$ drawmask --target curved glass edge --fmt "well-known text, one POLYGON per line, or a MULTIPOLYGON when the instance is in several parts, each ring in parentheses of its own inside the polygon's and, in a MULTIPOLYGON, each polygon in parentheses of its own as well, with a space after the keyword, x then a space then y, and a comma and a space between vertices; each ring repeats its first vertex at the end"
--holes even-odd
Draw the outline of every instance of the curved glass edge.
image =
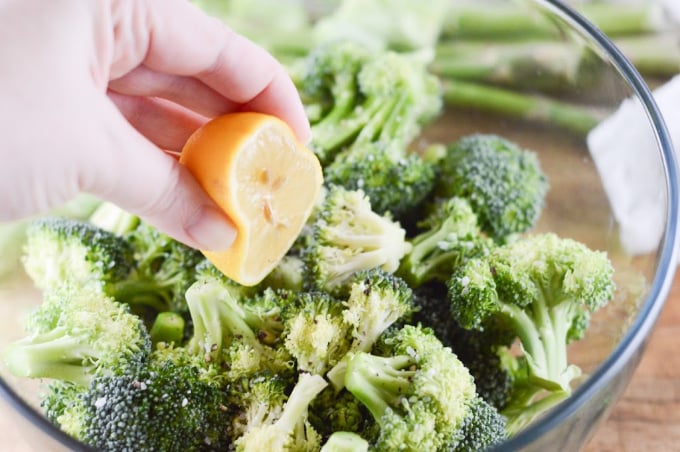
POLYGON ((673 150, 673 146, 665 122, 649 88, 637 70, 608 37, 596 28, 592 23, 559 0, 533 0, 538 3, 544 3, 558 14, 567 19, 589 36, 606 52, 617 71, 625 78, 633 92, 643 105, 661 151, 666 177, 667 203, 667 216, 664 235, 658 260, 658 269, 667 269, 657 272, 651 284, 650 291, 637 316, 627 332, 612 353, 598 368, 584 384, 577 388, 569 398, 553 409, 537 422, 493 450, 520 450, 529 446, 536 440, 564 424, 578 413, 587 401, 606 389, 616 380, 618 375, 633 363, 637 366, 640 351, 646 344, 646 339, 654 326, 667 298, 674 277, 677 264, 678 207, 679 197, 678 164, 673 150))
POLYGON ((38 427, 42 433, 46 435, 52 440, 67 450, 77 452, 91 452, 92 449, 62 431, 40 414, 20 397, 7 383, 4 379, 0 378, 0 396, 17 412, 33 425, 38 427))
MULTIPOLYGON (((652 283, 649 294, 631 327, 614 351, 591 376, 588 381, 574 391, 570 397, 530 427, 492 450, 521 450, 579 412, 579 408, 596 394, 606 388, 635 357, 655 323, 664 305, 674 277, 677 259, 676 252, 677 245, 679 189, 678 184, 678 165, 671 140, 662 116, 645 81, 635 68, 610 40, 589 21, 559 0, 533 0, 538 3, 544 3, 572 22, 606 51, 615 67, 624 77, 644 107, 654 131, 659 146, 662 152, 663 162, 666 172, 666 181, 668 212, 664 237, 657 268, 667 268, 668 272, 658 272, 652 283)), ((47 435, 70 450, 88 452, 92 450, 63 432, 28 405, 4 380, 0 377, 0 394, 13 408, 47 435)))

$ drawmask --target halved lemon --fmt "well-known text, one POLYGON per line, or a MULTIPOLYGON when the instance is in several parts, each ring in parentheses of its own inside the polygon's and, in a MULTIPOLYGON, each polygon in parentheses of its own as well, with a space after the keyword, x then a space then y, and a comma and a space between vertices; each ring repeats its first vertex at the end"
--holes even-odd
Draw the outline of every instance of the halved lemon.
POLYGON ((235 242, 228 250, 221 252, 202 251, 206 258, 227 276, 241 284, 250 286, 259 283, 277 264, 291 247, 308 219, 319 194, 323 179, 321 166, 314 153, 298 141, 288 125, 274 116, 252 112, 225 114, 206 123, 188 138, 180 156, 180 163, 185 165, 215 202, 235 224, 237 231, 235 242))

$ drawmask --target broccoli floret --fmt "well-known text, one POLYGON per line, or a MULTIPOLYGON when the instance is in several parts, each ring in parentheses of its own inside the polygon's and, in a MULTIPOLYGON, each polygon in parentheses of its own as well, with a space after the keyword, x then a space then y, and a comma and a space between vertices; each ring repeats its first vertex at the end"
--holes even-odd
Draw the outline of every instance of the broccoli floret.
POLYGON ((290 382, 279 375, 265 371, 235 381, 229 387, 230 406, 234 414, 228 427, 232 442, 246 433, 249 429, 258 427, 268 423, 272 423, 281 416, 287 397, 287 390, 290 382))
POLYGON ((318 113, 308 114, 312 127, 312 147, 322 164, 327 164, 343 146, 352 140, 359 130, 356 126, 351 128, 337 127, 351 114, 359 99, 357 76, 361 68, 370 57, 370 53, 352 41, 335 41, 318 46, 312 50, 306 59, 299 86, 303 100, 307 109, 315 109, 318 113))
POLYGON ((114 295, 117 299, 127 302, 137 309, 144 307, 150 308, 155 312, 172 311, 187 315, 188 309, 184 295, 186 291, 196 279, 196 266, 205 260, 201 252, 179 242, 146 223, 142 221, 136 228, 124 236, 133 249, 136 263, 135 270, 131 277, 116 285, 114 295))
POLYGON ((499 410, 503 409, 510 398, 513 387, 513 376, 501 358, 505 351, 514 341, 515 335, 506 325, 488 321, 482 330, 468 330, 461 327, 451 313, 451 305, 448 299, 446 284, 437 282, 419 287, 415 292, 415 311, 412 318, 412 322, 432 329, 437 337, 446 346, 450 348, 469 370, 474 379, 477 392, 481 398, 499 410))
POLYGON ((390 353, 382 356, 361 352, 354 354, 349 361, 345 384, 346 388, 368 408, 377 425, 377 430, 372 441, 374 450, 407 450, 414 451, 455 449, 474 425, 477 432, 488 432, 490 438, 494 437, 492 430, 499 418, 491 422, 485 417, 476 418, 473 410, 480 403, 472 377, 458 358, 435 337, 432 330, 410 325, 406 325, 384 339, 385 346, 380 350, 390 353))
POLYGON ((505 418, 501 415, 497 409, 485 401, 481 398, 476 398, 471 402, 470 411, 471 415, 467 417, 463 428, 462 439, 457 440, 455 447, 450 450, 457 452, 482 451, 498 445, 508 436, 506 430, 507 427, 505 418))
POLYGON ((370 200, 374 211, 380 214, 390 213, 393 217, 398 219, 414 211, 421 202, 428 197, 434 186, 435 178, 435 170, 433 165, 425 161, 419 154, 409 151, 392 141, 358 143, 339 153, 333 161, 324 168, 324 178, 327 184, 340 185, 350 190, 362 189, 370 200))
POLYGON ((354 42, 342 40, 320 45, 310 55, 299 83, 305 104, 316 112, 309 115, 312 126, 312 146, 323 165, 327 165, 343 147, 355 143, 367 143, 377 141, 393 142, 405 150, 421 130, 423 126, 438 115, 442 105, 440 85, 438 79, 427 71, 426 65, 408 56, 394 52, 371 52, 354 42))
POLYGON ((321 376, 305 373, 301 373, 295 386, 286 401, 279 417, 267 416, 260 424, 251 423, 245 433, 234 442, 237 451, 248 452, 293 450, 300 451, 312 451, 319 450, 321 446, 321 438, 308 421, 308 407, 315 397, 326 387, 327 383, 321 376))
POLYGON ((225 393, 220 386, 209 383, 199 378, 200 373, 197 368, 185 365, 178 365, 171 361, 154 361, 149 366, 121 375, 96 377, 87 389, 77 394, 76 401, 63 410, 57 421, 62 429, 87 444, 101 451, 149 451, 224 450, 229 444, 226 426, 230 417, 225 393))
MULTIPOLYGON (((363 271, 356 274, 351 285, 349 296, 344 304, 345 308, 342 314, 345 324, 349 326, 351 341, 349 352, 369 352, 382 334, 399 321, 407 320, 414 309, 413 293, 410 287, 400 278, 377 268, 363 271)), ((339 390, 343 387, 348 360, 352 354, 348 353, 328 372, 327 377, 335 389, 339 390)))
POLYGON ((368 452, 369 448, 369 444, 370 443, 354 432, 335 431, 328 439, 321 448, 321 452, 368 452))
POLYGON ((63 288, 53 289, 45 294, 45 300, 37 309, 28 322, 30 335, 11 344, 4 351, 4 360, 9 370, 15 375, 23 377, 57 379, 86 385, 98 374, 121 374, 144 364, 150 352, 151 344, 149 335, 142 321, 136 316, 130 313, 128 307, 95 290, 63 288))
POLYGON ((398 274, 406 279, 412 287, 417 287, 424 283, 432 280, 445 281, 449 278, 454 268, 472 257, 486 254, 493 245, 493 241, 482 234, 478 225, 477 218, 466 198, 453 197, 439 202, 434 209, 423 221, 418 224, 421 232, 409 241, 413 247, 402 261, 398 274))
MULTIPOLYGON (((265 343, 271 338, 260 329, 260 324, 266 322, 266 318, 259 318, 257 310, 246 308, 245 304, 235 299, 228 287, 215 280, 199 280, 190 287, 186 295, 193 327, 193 335, 186 346, 190 353, 204 356, 207 361, 221 364, 230 378, 234 379, 243 376, 251 375, 266 369, 276 372, 286 373, 292 370, 291 359, 283 347, 271 347, 265 343)), ((271 315, 271 310, 266 308, 263 315, 271 315)))
POLYGON ((441 161, 435 192, 438 196, 447 198, 457 196, 468 199, 473 210, 477 215, 480 227, 498 242, 504 242, 507 237, 517 233, 526 232, 535 225, 542 210, 548 187, 547 178, 540 167, 537 155, 497 135, 474 134, 464 137, 447 147, 447 152, 441 161))
POLYGON ((511 329, 520 342, 527 366, 529 384, 551 393, 570 393, 572 380, 580 375, 580 369, 568 361, 567 346, 571 339, 579 337, 587 326, 585 312, 591 313, 605 305, 612 298, 615 286, 613 280, 613 268, 605 252, 590 250, 586 245, 574 240, 547 233, 524 238, 494 249, 488 256, 469 260, 454 272, 448 283, 453 315, 462 327, 468 329, 482 329, 490 321, 497 321, 511 329))
POLYGON ((353 432, 363 432, 366 426, 369 415, 364 405, 349 392, 345 389, 338 391, 332 387, 326 387, 314 400, 309 409, 309 420, 313 427, 325 438, 338 431, 353 432))
POLYGON ((66 283, 79 286, 89 286, 108 294, 112 293, 116 284, 127 279, 135 267, 132 247, 122 238, 112 233, 97 227, 85 221, 58 217, 47 217, 33 220, 27 228, 23 260, 24 269, 39 290, 46 291, 66 283))
POLYGON ((285 329, 283 333, 284 345, 290 354, 296 359, 298 371, 322 375, 342 358, 349 348, 349 336, 348 327, 343 319, 343 303, 324 292, 303 292, 289 298, 284 314, 285 329))
POLYGON ((388 216, 382 216, 372 211, 369 198, 361 190, 348 190, 334 185, 330 190, 313 226, 313 237, 303 256, 312 277, 314 286, 333 294, 345 291, 352 276, 359 271, 379 267, 388 272, 392 273, 398 269, 400 260, 411 249, 405 238, 405 230, 388 216))

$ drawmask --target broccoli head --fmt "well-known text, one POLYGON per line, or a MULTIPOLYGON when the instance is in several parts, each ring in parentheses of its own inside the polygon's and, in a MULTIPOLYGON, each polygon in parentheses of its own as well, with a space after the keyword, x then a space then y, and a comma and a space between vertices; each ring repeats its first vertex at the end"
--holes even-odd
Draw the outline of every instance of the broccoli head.
POLYGON ((87 385, 97 374, 114 375, 125 373, 144 364, 150 352, 151 343, 148 331, 142 321, 130 312, 128 307, 94 289, 88 290, 80 288, 63 287, 46 292, 45 299, 28 321, 30 335, 11 344, 4 351, 4 360, 9 370, 15 375, 24 377, 56 379, 87 385))
POLYGON ((568 362, 567 345, 572 339, 580 337, 585 331, 588 315, 602 307, 612 298, 615 286, 613 280, 613 268, 605 253, 592 250, 580 242, 549 233, 526 237, 496 248, 486 257, 471 259, 453 273, 448 283, 452 312, 459 324, 466 329, 482 329, 492 320, 510 329, 520 342, 527 369, 527 384, 551 394, 570 394, 571 381, 580 375, 580 368, 568 362))
MULTIPOLYGON (((224 450, 229 444, 226 426, 231 415, 228 411, 226 394, 221 387, 202 380, 198 369, 190 366, 178 365, 171 361, 153 361, 149 366, 121 375, 97 376, 87 388, 78 393, 56 419, 61 428, 83 442, 101 451, 149 451, 224 450)), ((54 397, 63 401, 63 394, 54 397)))
POLYGON ((105 293, 112 294, 114 285, 128 278, 134 267, 134 255, 132 247, 121 237, 82 220, 57 217, 47 217, 33 220, 27 228, 23 260, 25 270, 38 289, 45 291, 66 283, 81 286, 91 286, 105 293))
POLYGON ((144 307, 150 308, 154 312, 174 311, 183 314, 189 313, 184 295, 186 291, 196 279, 196 267, 205 260, 200 251, 191 248, 163 233, 147 223, 141 221, 136 228, 124 235, 133 250, 135 259, 135 270, 129 278, 116 285, 114 295, 118 299, 126 302, 137 308, 144 307))
POLYGON ((344 292, 354 274, 360 271, 378 267, 393 274, 398 268, 400 260, 411 249, 405 238, 405 230, 388 216, 382 216, 372 210, 370 201, 362 190, 349 190, 334 185, 329 191, 313 226, 313 237, 304 253, 304 258, 308 266, 315 287, 333 294, 344 292))
POLYGON ((434 166, 425 160, 417 153, 408 151, 393 140, 376 142, 357 143, 338 154, 333 161, 324 168, 324 176, 326 183, 340 185, 350 190, 362 189, 370 200, 373 208, 379 214, 389 213, 395 218, 400 218, 414 211, 423 200, 427 198, 434 186, 435 178, 434 166))
POLYGON ((447 198, 457 196, 467 199, 478 218, 480 228, 500 243, 510 235, 527 231, 535 225, 542 210, 548 187, 547 178, 540 167, 537 155, 497 135, 474 134, 464 137, 448 146, 446 154, 441 161, 435 192, 438 196, 447 198))
POLYGON ((345 387, 368 408, 377 425, 372 440, 374 450, 407 450, 411 451, 432 450, 454 450, 472 429, 473 423, 478 432, 488 432, 488 441, 496 441, 493 429, 497 422, 502 422, 499 415, 491 421, 483 416, 476 419, 474 410, 482 403, 476 393, 473 379, 465 367, 452 352, 439 341, 431 330, 416 326, 406 325, 385 338, 381 356, 358 351, 349 359, 345 387))
POLYGON ((298 371, 322 375, 342 358, 350 346, 348 328, 343 319, 343 303, 324 292, 301 292, 289 298, 289 302, 284 311, 284 319, 285 329, 283 333, 284 345, 290 354, 296 359, 298 371))

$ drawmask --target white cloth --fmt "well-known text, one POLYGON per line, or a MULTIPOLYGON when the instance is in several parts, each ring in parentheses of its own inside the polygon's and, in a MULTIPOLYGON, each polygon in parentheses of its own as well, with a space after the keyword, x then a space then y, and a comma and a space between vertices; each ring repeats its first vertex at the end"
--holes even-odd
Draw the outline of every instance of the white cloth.
MULTIPOLYGON (((655 137, 648 119, 639 100, 634 98, 624 100, 619 109, 590 132, 587 138, 588 147, 600 175, 614 215, 619 227, 621 244, 628 253, 641 254, 656 250, 662 237, 666 218, 666 197, 663 170, 655 137)), ((680 135, 680 74, 654 91, 654 98, 663 116, 679 157, 680 135)), ((680 0, 672 0, 676 5, 676 11, 680 12, 680 0)))

